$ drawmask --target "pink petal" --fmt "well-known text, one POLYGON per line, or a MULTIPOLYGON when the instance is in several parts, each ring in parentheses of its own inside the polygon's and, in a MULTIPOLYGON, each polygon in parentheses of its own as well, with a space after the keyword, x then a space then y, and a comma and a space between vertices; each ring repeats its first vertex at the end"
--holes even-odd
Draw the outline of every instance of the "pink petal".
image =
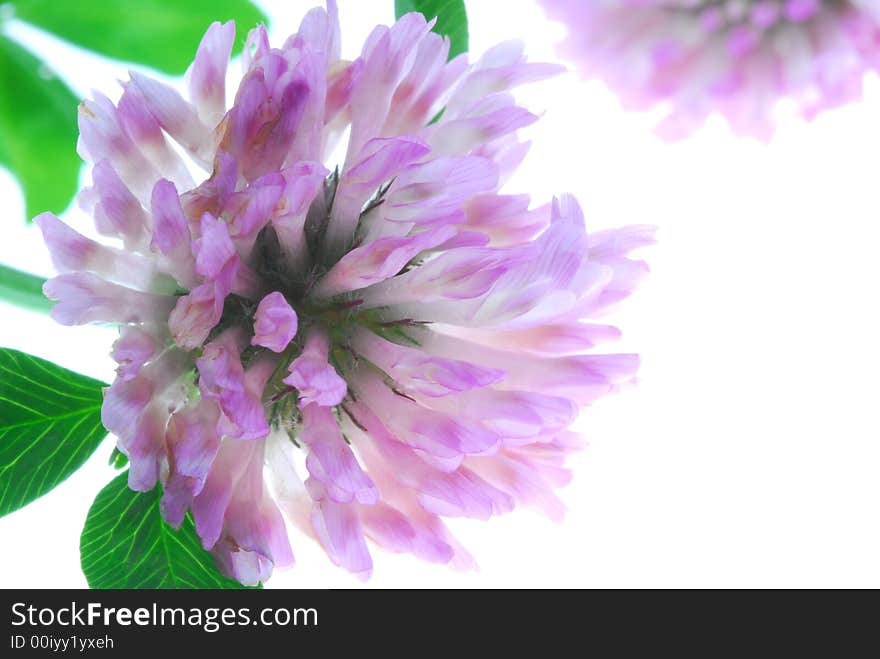
POLYGON ((109 99, 100 94, 96 94, 93 101, 85 101, 79 106, 78 121, 80 135, 79 150, 84 159, 97 163, 107 159, 127 186, 133 190, 138 199, 146 201, 154 183, 159 177, 158 173, 133 142, 121 123, 117 110, 109 99))
POLYGON ((194 181, 182 158, 171 149, 158 121, 150 112, 142 94, 135 85, 125 84, 123 93, 118 104, 118 114, 121 122, 134 143, 159 172, 166 176, 182 189, 191 189, 194 185, 194 181))
POLYGON ((187 220, 183 213, 177 191, 173 183, 162 178, 153 187, 151 208, 154 220, 154 232, 151 246, 166 255, 172 256, 188 251, 191 236, 187 220))
POLYGON ((123 324, 159 321, 168 314, 175 304, 174 297, 138 291, 108 282, 95 275, 84 272, 75 272, 58 276, 47 281, 43 287, 44 294, 49 298, 57 301, 51 311, 52 318, 63 325, 78 325, 96 322, 106 322, 123 324))
POLYGON ((169 279, 163 282, 162 277, 155 269, 149 259, 127 251, 106 246, 83 236, 62 222, 52 213, 43 213, 32 220, 40 228, 54 265, 59 272, 71 272, 86 270, 121 283, 143 290, 159 292, 170 292, 174 290, 174 282, 169 279))
POLYGON ((341 432, 339 426, 330 409, 314 404, 303 406, 303 426, 302 439, 309 449, 306 465, 309 472, 313 478, 322 483, 330 499, 339 503, 347 503, 355 500, 363 504, 372 504, 378 501, 378 492, 374 484, 361 468, 341 432))
POLYGON ((237 257, 237 253, 229 236, 228 225, 223 221, 217 219, 206 212, 201 218, 200 229, 200 237, 193 242, 192 250, 195 255, 195 270, 201 276, 207 279, 215 279, 220 275, 226 265, 233 259, 237 257))
POLYGON ((216 279, 197 286, 191 290, 189 294, 180 297, 168 318, 168 326, 177 345, 192 350, 202 345, 221 318, 226 297, 232 292, 239 267, 238 259, 232 259, 223 268, 216 279))
POLYGON ((193 63, 187 73, 189 94, 201 121, 207 126, 215 126, 223 117, 226 107, 225 82, 227 66, 235 36, 235 25, 233 20, 222 24, 218 22, 212 23, 201 40, 193 63))
POLYGON ((427 561, 437 563, 448 563, 453 559, 454 551, 450 545, 430 529, 418 524, 399 511, 390 506, 380 503, 376 505, 359 507, 359 515, 366 535, 386 550, 393 552, 407 552, 427 561))
POLYGON ((181 524, 187 509, 191 504, 194 496, 202 490, 220 445, 221 439, 216 429, 219 410, 214 402, 203 398, 195 405, 178 411, 172 415, 167 428, 165 438, 169 454, 169 473, 164 485, 161 507, 162 514, 166 521, 176 528, 181 524))
POLYGON ((146 330, 139 326, 123 326, 120 330, 120 338, 113 344, 112 357, 119 365, 116 371, 118 376, 122 380, 130 380, 137 375, 141 367, 158 353, 160 346, 159 341, 155 334, 146 330))
POLYGON ((297 334, 297 315, 281 293, 276 291, 265 296, 260 302, 255 313, 254 334, 251 340, 251 345, 260 345, 278 353, 282 353, 297 334))
POLYGON ((132 83, 142 94, 147 108, 166 132, 175 140, 185 147, 190 154, 201 163, 210 163, 211 132, 200 120, 193 106, 186 102, 180 94, 171 87, 134 71, 130 71, 132 83))
POLYGON ((348 245, 353 235, 361 209, 380 184, 391 179, 408 164, 417 160, 429 153, 430 149, 422 140, 411 136, 400 136, 389 138, 374 138, 365 143, 362 149, 356 153, 352 163, 341 175, 334 202, 326 241, 333 246, 348 245))
POLYGON ((347 385, 328 362, 328 345, 326 337, 319 331, 313 331, 308 337, 302 353, 289 366, 290 375, 282 381, 296 388, 299 394, 299 402, 301 407, 314 403, 321 406, 331 407, 340 403, 345 397, 347 385))
POLYGON ((499 447, 500 439, 497 435, 476 422, 460 419, 428 409, 411 400, 393 392, 376 376, 362 373, 357 379, 356 393, 373 411, 392 433, 409 446, 454 465, 460 462, 464 455, 475 454, 491 454, 499 447))
POLYGON ((92 170, 93 187, 84 191, 80 198, 85 209, 94 213, 97 230, 102 234, 121 238, 126 249, 140 248, 148 242, 147 232, 150 225, 148 216, 141 204, 119 177, 109 160, 101 160, 92 170))
POLYGON ((372 561, 365 542, 357 511, 353 505, 337 503, 328 497, 322 485, 314 479, 307 479, 306 486, 315 503, 311 515, 312 526, 321 543, 331 560, 337 565, 363 578, 368 578, 372 571, 372 561))
POLYGON ((341 293, 366 287, 398 274, 409 262, 422 252, 442 244, 457 233, 452 227, 439 227, 419 234, 403 237, 390 237, 377 239, 350 251, 337 262, 318 283, 314 290, 316 295, 329 297, 341 293))
POLYGON ((224 415, 219 426, 224 434, 241 439, 259 439, 268 435, 269 429, 260 397, 266 380, 274 368, 274 364, 262 361, 251 365, 246 373, 240 358, 242 336, 240 331, 234 328, 223 332, 218 338, 206 345, 196 363, 200 375, 199 387, 203 395, 217 400, 224 415))
POLYGON ((405 389, 431 396, 444 396, 457 392, 461 392, 494 384, 503 380, 505 372, 501 370, 483 367, 463 361, 436 357, 417 349, 392 343, 371 332, 363 330, 356 334, 353 343, 355 350, 387 373, 405 389))

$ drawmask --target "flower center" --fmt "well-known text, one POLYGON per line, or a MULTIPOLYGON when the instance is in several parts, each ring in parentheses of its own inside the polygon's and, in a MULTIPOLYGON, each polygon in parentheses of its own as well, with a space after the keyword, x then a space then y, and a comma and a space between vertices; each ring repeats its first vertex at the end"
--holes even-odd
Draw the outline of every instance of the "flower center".
MULTIPOLYGON (((417 346, 418 342, 409 335, 407 328, 425 324, 411 319, 385 320, 381 308, 363 308, 357 291, 328 296, 313 295, 315 285, 349 251, 357 247, 361 240, 361 223, 368 214, 383 203, 389 183, 381 185, 361 210, 357 229, 351 244, 336 252, 324 242, 333 207, 339 176, 337 169, 324 182, 323 194, 319 193, 309 207, 304 226, 307 251, 306 261, 289 259, 272 223, 268 223, 258 234, 253 246, 252 267, 257 279, 256 295, 252 297, 231 294, 226 298, 221 318, 208 337, 206 345, 231 328, 241 328, 249 337, 254 335, 254 323, 259 300, 272 293, 280 293, 296 314, 297 328, 295 336, 281 353, 277 366, 265 386, 262 400, 272 427, 285 429, 293 441, 295 426, 302 420, 297 403, 298 391, 284 381, 292 362, 305 351, 307 336, 316 332, 326 337, 328 348, 327 361, 343 377, 357 367, 366 367, 365 359, 352 348, 352 337, 357 329, 364 329, 393 342, 417 346)), ((242 350, 241 361, 244 368, 267 351, 266 347, 251 345, 242 350)), ((409 270, 415 263, 409 262, 401 271, 409 270)))

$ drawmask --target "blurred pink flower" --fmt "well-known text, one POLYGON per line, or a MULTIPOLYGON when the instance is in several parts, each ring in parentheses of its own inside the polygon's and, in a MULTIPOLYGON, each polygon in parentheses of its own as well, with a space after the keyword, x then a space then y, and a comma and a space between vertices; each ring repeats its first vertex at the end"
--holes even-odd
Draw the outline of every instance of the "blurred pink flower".
POLYGON ((880 68, 880 0, 589 0, 540 0, 550 17, 568 26, 568 35, 561 47, 562 54, 576 63, 584 77, 602 79, 629 109, 647 109, 661 104, 664 116, 657 130, 665 138, 678 139, 699 128, 711 113, 720 112, 737 133, 768 140, 774 130, 774 112, 779 99, 790 99, 803 117, 810 119, 820 112, 861 98, 864 73, 880 68))
POLYGON ((243 58, 244 75, 230 108, 225 103, 226 66, 234 36, 232 23, 211 25, 188 73, 189 101, 170 87, 134 72, 116 105, 100 94, 80 106, 80 152, 92 164, 92 185, 80 198, 109 244, 82 237, 49 213, 36 218, 61 274, 45 284, 55 319, 64 324, 113 323, 121 329, 113 352, 119 375, 105 395, 102 419, 130 460, 129 485, 137 491, 163 484, 162 512, 176 526, 190 509, 201 540, 227 574, 253 585, 294 560, 284 519, 323 546, 333 563, 365 577, 373 568, 365 538, 394 552, 409 552, 430 561, 466 565, 470 559, 445 528, 441 516, 491 517, 521 504, 536 505, 557 518, 563 508, 552 491, 569 480, 562 462, 579 441, 567 428, 581 407, 633 377, 639 361, 635 355, 586 353, 596 343, 616 336, 615 329, 589 321, 629 294, 647 268, 627 252, 651 241, 651 230, 638 227, 587 235, 579 207, 569 195, 534 209, 525 195, 501 195, 499 186, 528 150, 515 133, 538 118, 514 103, 510 88, 557 73, 556 66, 525 63, 520 44, 502 43, 470 66, 463 55, 447 62, 449 45, 420 14, 408 14, 391 27, 376 27, 356 61, 341 61, 336 6, 311 10, 281 49, 270 48, 264 27, 250 31, 243 58), (346 155, 338 168, 323 165, 347 129, 346 155))

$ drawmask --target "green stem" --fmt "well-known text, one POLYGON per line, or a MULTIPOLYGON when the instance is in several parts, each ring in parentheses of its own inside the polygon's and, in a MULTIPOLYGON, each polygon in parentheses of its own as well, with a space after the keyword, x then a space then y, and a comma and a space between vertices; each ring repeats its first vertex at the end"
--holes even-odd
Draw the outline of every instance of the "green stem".
POLYGON ((0 264, 0 300, 4 301, 29 310, 44 313, 48 313, 53 303, 43 295, 42 289, 45 279, 41 277, 19 271, 4 265, 0 264))

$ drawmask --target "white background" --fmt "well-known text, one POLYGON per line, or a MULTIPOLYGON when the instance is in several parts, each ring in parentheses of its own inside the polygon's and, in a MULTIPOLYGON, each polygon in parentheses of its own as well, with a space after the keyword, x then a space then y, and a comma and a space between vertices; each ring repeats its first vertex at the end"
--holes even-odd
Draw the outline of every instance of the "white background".
MULTIPOLYGON (((481 564, 477 571, 462 573, 376 550, 374 577, 363 587, 880 587, 880 455, 878 413, 880 360, 878 183, 880 144, 880 83, 868 79, 865 102, 826 114, 811 124, 788 117, 769 146, 733 137, 719 120, 685 142, 669 145, 652 136, 650 117, 623 113, 604 87, 569 75, 523 90, 520 96, 531 109, 546 112, 538 125, 526 131, 535 141, 530 157, 508 189, 531 192, 539 202, 565 190, 577 194, 594 229, 639 222, 659 225, 659 245, 644 252, 654 271, 648 282, 612 318, 626 333, 621 349, 641 352, 644 362, 638 385, 587 410, 580 423, 591 447, 574 459, 575 481, 561 493, 570 512, 559 526, 528 510, 486 522, 454 521, 450 524, 481 564)), ((78 538, 91 499, 114 474, 106 463, 113 446, 109 439, 84 468, 47 496, 0 520, 0 587, 85 587, 79 567, 78 538)), ((32 352, 87 374, 109 379, 113 368, 107 355, 113 333, 99 328, 60 328, 46 318, 0 304, 0 344, 32 352)), ((550 61, 562 32, 531 2, 519 0, 504 3, 470 0, 472 53, 502 40, 525 37, 531 59, 550 61)), ((0 171, 0 199, 4 236, 0 244, 0 261, 45 275, 52 271, 35 228, 24 228, 22 198, 11 177, 0 171)), ((94 88, 116 96, 114 79, 125 77, 125 66, 102 61, 16 26, 15 35, 51 52, 54 62, 80 95, 94 88)), ((297 566, 272 578, 269 587, 362 587, 359 581, 331 565, 314 544, 296 538, 297 566)), ((344 56, 355 56, 372 24, 392 21, 392 0, 341 0, 344 56)), ((310 2, 266 1, 278 43, 294 28, 310 2)), ((75 224, 85 221, 74 209, 65 216, 75 224)))

